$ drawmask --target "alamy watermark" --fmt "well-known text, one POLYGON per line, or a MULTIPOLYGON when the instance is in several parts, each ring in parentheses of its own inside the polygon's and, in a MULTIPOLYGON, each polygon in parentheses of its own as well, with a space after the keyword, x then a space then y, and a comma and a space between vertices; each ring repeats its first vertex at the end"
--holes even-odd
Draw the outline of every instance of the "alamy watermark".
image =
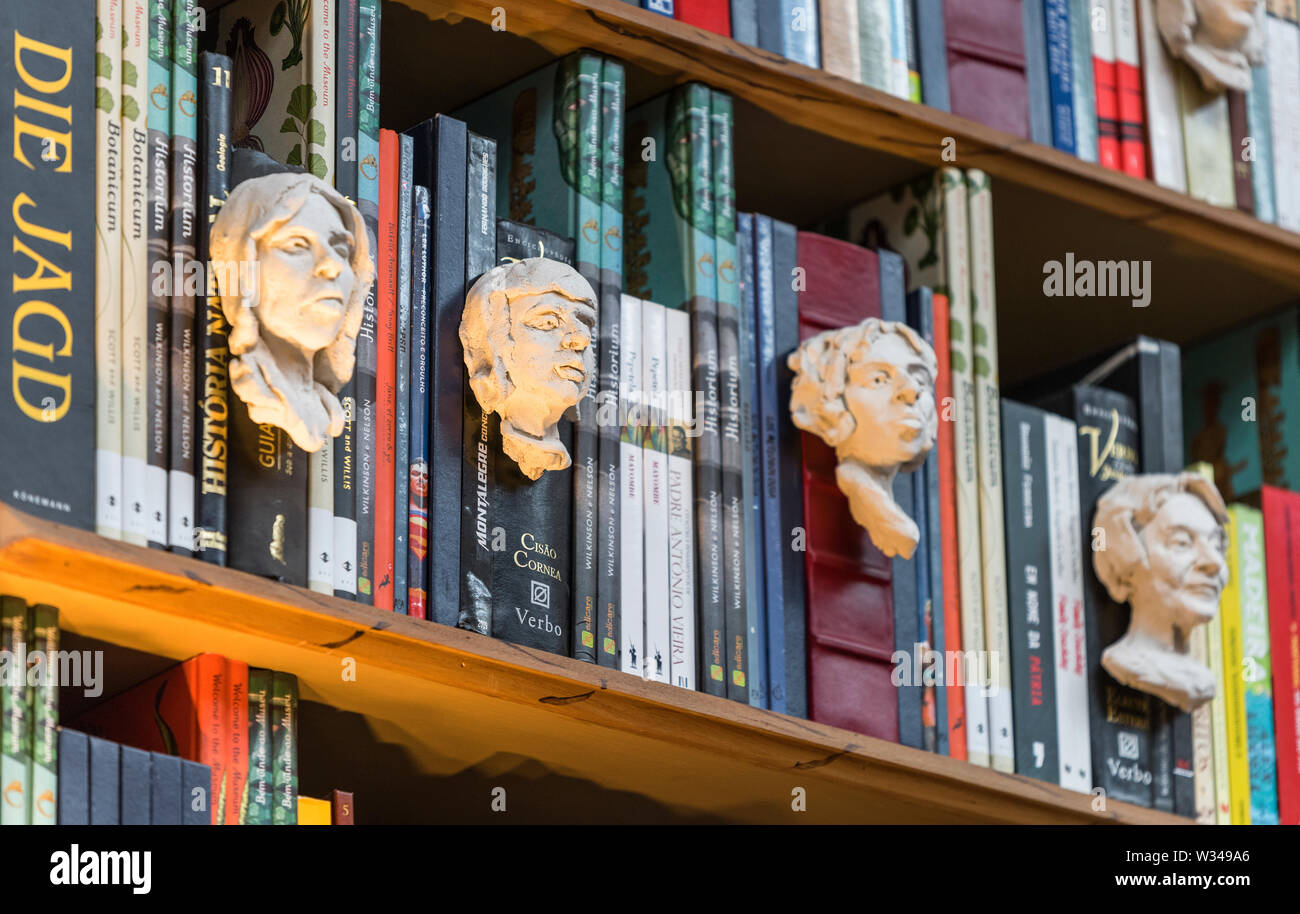
POLYGON ((1151 260, 1109 260, 1103 261, 1077 260, 1073 252, 1067 252, 1064 261, 1052 260, 1044 264, 1043 294, 1047 297, 1072 297, 1129 298, 1134 308, 1146 308, 1151 302, 1151 260))
POLYGON ((936 686, 960 685, 966 688, 980 688, 982 697, 995 697, 999 689, 1000 656, 998 651, 935 651, 927 643, 913 643, 912 651, 895 650, 890 658, 894 667, 891 677, 892 684, 896 687, 936 686))
POLYGON ((102 694, 103 651, 58 651, 26 650, 24 643, 19 643, 16 650, 0 650, 0 686, 11 687, 25 685, 34 688, 50 686, 83 688, 84 697, 95 698, 102 694))

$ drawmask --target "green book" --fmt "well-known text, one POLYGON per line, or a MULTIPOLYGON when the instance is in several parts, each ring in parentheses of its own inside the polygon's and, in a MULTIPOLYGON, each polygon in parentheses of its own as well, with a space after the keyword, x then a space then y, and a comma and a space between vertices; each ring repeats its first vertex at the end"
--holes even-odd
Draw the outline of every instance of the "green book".
POLYGON ((271 727, 273 812, 272 825, 297 825, 298 769, 297 763, 298 687, 297 677, 276 671, 272 676, 270 711, 271 727))
POLYGON ((30 642, 34 651, 40 651, 44 657, 43 675, 31 691, 33 716, 31 731, 31 758, 28 777, 30 785, 29 822, 36 825, 54 825, 57 821, 58 683, 56 673, 49 665, 59 648, 58 609, 48 604, 37 604, 32 609, 32 624, 30 642))
POLYGON ((247 802, 244 823, 252 825, 270 825, 273 821, 273 801, 275 797, 272 768, 272 737, 271 710, 274 672, 266 669, 250 668, 248 694, 248 755, 247 802))
POLYGON ((25 602, 17 597, 5 596, 0 599, 0 624, 3 628, 2 643, 5 659, 0 668, 3 672, 3 696, 0 700, 0 716, 3 720, 2 753, 0 757, 0 785, 3 801, 0 805, 0 825, 30 825, 30 810, 32 749, 32 690, 28 688, 25 659, 30 626, 30 612, 25 602))

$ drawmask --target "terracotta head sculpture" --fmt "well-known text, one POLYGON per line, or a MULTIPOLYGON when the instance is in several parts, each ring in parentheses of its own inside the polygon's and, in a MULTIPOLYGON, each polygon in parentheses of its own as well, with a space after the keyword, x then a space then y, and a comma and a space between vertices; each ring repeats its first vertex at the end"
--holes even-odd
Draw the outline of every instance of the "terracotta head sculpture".
POLYGON ((590 284, 571 266, 545 258, 530 258, 499 265, 481 276, 468 293, 459 332, 471 389, 483 411, 500 414, 503 448, 528 478, 537 480, 544 471, 563 469, 571 465, 571 457, 558 435, 557 423, 575 408, 594 380, 595 354, 591 344, 597 318, 597 302, 590 284))
POLYGON ((356 342, 366 295, 374 275, 364 224, 357 209, 327 183, 309 174, 280 172, 244 180, 231 191, 212 228, 211 254, 224 313, 231 326, 229 376, 232 390, 248 405, 251 420, 284 428, 300 448, 311 453, 342 431, 345 416, 336 394, 354 371, 356 342), (246 264, 257 264, 254 272, 239 267, 246 264))
POLYGON ((1214 697, 1214 675, 1190 655, 1186 637, 1192 628, 1210 620, 1219 609, 1220 596, 1227 581, 1225 506, 1213 483, 1197 473, 1133 475, 1119 481, 1098 500, 1094 524, 1105 536, 1093 553, 1094 570, 1114 601, 1131 604, 1130 626, 1126 634, 1103 652, 1101 664, 1117 681, 1157 696, 1184 710, 1191 710, 1214 697))
POLYGON ((834 447, 839 461, 836 472, 837 483, 848 499, 853 518, 867 530, 874 544, 886 555, 910 558, 920 536, 917 526, 893 500, 892 485, 898 470, 913 471, 923 463, 938 434, 934 387, 938 364, 932 348, 905 324, 869 318, 855 326, 821 333, 807 340, 789 356, 788 365, 796 373, 792 383, 791 410, 794 423, 834 447))
POLYGON ((1249 91, 1252 85, 1250 68, 1263 62, 1264 42, 1264 0, 1155 0, 1158 29, 1172 55, 1185 61, 1197 74, 1207 91, 1220 92, 1226 89, 1249 91))

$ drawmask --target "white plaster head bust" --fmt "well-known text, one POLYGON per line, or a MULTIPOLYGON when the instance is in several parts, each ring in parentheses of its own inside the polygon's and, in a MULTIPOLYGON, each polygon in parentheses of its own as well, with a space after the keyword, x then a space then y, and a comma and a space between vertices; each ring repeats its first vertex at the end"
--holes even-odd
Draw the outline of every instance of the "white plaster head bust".
POLYGON ((1159 31, 1172 55, 1185 61, 1198 75, 1207 91, 1218 93, 1228 88, 1244 92, 1251 90, 1252 82, 1250 68, 1263 62, 1265 0, 1156 0, 1156 15, 1159 31))
POLYGON ((893 501, 892 484, 898 470, 913 471, 923 463, 938 433, 934 394, 937 360, 931 347, 907 325, 869 318, 857 325, 819 334, 804 341, 787 359, 794 373, 790 407, 795 425, 818 436, 837 451, 836 483, 848 499, 853 519, 867 530, 873 543, 886 555, 910 558, 920 537, 916 523, 893 501))
POLYGON ((1190 655, 1187 636, 1193 627, 1209 621, 1218 610, 1221 593, 1227 581, 1225 506, 1213 482, 1196 473, 1146 474, 1123 478, 1098 500, 1093 526, 1104 532, 1104 548, 1094 548, 1093 567, 1114 601, 1132 605, 1127 634, 1104 650, 1100 663, 1117 681, 1158 697, 1184 710, 1192 710, 1213 698, 1216 686, 1212 672, 1190 655))
POLYGON ((536 481, 545 470, 561 470, 571 465, 571 458, 558 434, 557 423, 574 409, 594 380, 595 354, 591 344, 599 307, 590 284, 571 266, 545 258, 528 258, 496 266, 478 279, 468 293, 459 330, 470 386, 483 412, 500 414, 504 452, 514 460, 527 477, 536 481))
POLYGON ((223 311, 231 326, 229 376, 231 388, 248 406, 251 421, 285 429, 299 448, 312 453, 343 430, 344 413, 336 394, 352 375, 364 301, 375 273, 360 212, 330 185, 308 173, 275 172, 246 180, 234 187, 213 224, 210 246, 223 311), (242 264, 256 264, 256 272, 238 269, 242 264))

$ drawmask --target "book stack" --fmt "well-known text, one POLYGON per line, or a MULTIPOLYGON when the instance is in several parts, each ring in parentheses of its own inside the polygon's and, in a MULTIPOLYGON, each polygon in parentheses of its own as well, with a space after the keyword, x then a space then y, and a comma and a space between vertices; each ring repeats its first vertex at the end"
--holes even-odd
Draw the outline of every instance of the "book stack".
POLYGON ((58 782, 57 825, 206 825, 211 822, 207 798, 211 775, 208 765, 162 752, 147 751, 62 727, 58 732, 58 782))

